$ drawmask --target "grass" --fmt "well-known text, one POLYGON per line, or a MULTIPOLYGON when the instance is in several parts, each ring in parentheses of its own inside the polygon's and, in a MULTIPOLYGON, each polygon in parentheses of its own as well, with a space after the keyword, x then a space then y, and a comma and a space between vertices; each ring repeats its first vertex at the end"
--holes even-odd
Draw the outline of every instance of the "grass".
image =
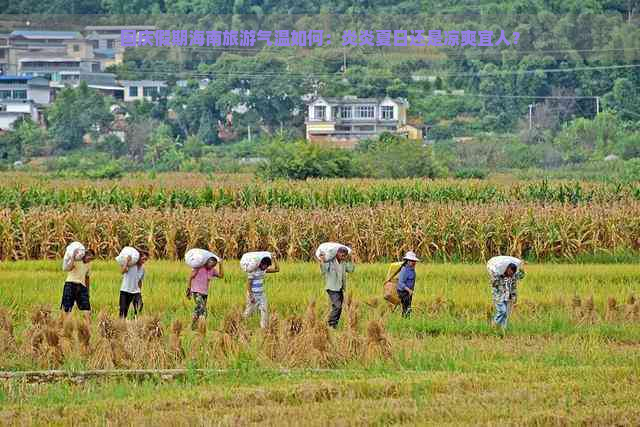
MULTIPOLYGON (((238 350, 222 355, 214 350, 218 343, 212 336, 206 355, 180 361, 176 365, 188 368, 213 367, 228 369, 225 373, 191 374, 178 381, 110 379, 73 383, 29 384, 16 380, 0 384, 0 415, 7 424, 184 424, 211 424, 233 425, 257 423, 294 425, 391 424, 473 425, 502 423, 531 425, 602 424, 637 425, 640 421, 640 411, 637 407, 640 333, 639 319, 626 317, 627 301, 640 284, 635 264, 530 265, 519 289, 520 301, 505 337, 489 327, 490 295, 484 266, 468 264, 419 264, 414 317, 405 321, 396 314, 386 314, 380 296, 385 264, 359 265, 349 281, 349 290, 360 304, 358 312, 363 322, 374 322, 383 317, 384 333, 391 344, 392 356, 343 358, 329 366, 336 369, 316 373, 313 368, 323 366, 320 359, 307 358, 296 364, 288 375, 278 369, 291 361, 263 357, 269 342, 257 329, 257 316, 245 324, 246 341, 240 340, 238 350), (589 299, 593 297, 593 310, 589 311, 589 299)), ((34 305, 58 306, 64 276, 56 261, 0 263, 0 302, 12 311, 18 348, 22 348, 34 305)), ((303 263, 282 263, 281 273, 268 277, 266 284, 271 310, 283 321, 289 316, 303 316, 310 301, 317 300, 319 319, 326 314, 327 303, 317 266, 303 263)), ((177 262, 153 261, 146 266, 147 278, 143 292, 147 314, 158 314, 166 331, 177 318, 188 323, 193 303, 183 297, 189 268, 177 262)), ((228 262, 225 281, 215 282, 210 292, 208 330, 227 329, 230 310, 243 304, 244 277, 235 261, 228 262)), ((113 261, 95 263, 91 298, 95 310, 116 314, 120 276, 113 261)), ((38 363, 24 355, 0 358, 1 369, 35 369, 38 363)), ((64 370, 83 370, 89 365, 80 357, 65 361, 64 370)), ((337 343, 349 334, 346 312, 340 330, 328 337, 337 343)), ((197 334, 187 330, 183 335, 186 351, 197 344, 197 334)))

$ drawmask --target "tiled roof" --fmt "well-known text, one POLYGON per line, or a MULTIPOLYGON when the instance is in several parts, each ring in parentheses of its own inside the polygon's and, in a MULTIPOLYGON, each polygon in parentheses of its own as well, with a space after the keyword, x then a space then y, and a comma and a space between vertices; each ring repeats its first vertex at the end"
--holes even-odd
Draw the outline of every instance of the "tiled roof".
POLYGON ((388 99, 399 104, 408 105, 407 101, 401 98, 367 98, 345 97, 340 98, 338 97, 324 97, 320 96, 314 98, 306 103, 312 103, 320 99, 325 101, 330 104, 342 105, 343 104, 378 104, 388 99))
POLYGON ((51 31, 29 30, 15 30, 9 36, 13 38, 17 37, 21 37, 29 39, 76 39, 83 38, 79 32, 67 31, 51 31))

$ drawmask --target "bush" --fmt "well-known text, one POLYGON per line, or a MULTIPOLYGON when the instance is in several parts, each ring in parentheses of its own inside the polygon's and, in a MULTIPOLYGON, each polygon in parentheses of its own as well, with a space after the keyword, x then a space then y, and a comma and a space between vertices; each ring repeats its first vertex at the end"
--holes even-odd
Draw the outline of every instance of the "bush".
POLYGON ((381 135, 379 139, 369 145, 367 151, 363 152, 359 157, 361 168, 366 176, 381 178, 401 178, 420 177, 435 178, 446 174, 446 169, 435 160, 432 147, 423 145, 421 141, 408 140, 386 133, 381 135))
POLYGON ((335 177, 354 177, 359 175, 355 164, 350 153, 343 149, 326 148, 303 141, 287 143, 279 139, 267 146, 263 151, 265 161, 261 162, 258 168, 258 174, 268 179, 286 178, 291 179, 301 179, 324 177, 328 178, 335 177))
POLYGON ((459 179, 484 179, 487 177, 488 173, 486 170, 478 168, 465 168, 459 170, 455 172, 455 177, 459 179))
POLYGON ((637 132, 630 134, 628 134, 622 137, 620 141, 617 145, 616 153, 620 155, 623 159, 627 160, 636 158, 640 158, 640 133, 637 132))

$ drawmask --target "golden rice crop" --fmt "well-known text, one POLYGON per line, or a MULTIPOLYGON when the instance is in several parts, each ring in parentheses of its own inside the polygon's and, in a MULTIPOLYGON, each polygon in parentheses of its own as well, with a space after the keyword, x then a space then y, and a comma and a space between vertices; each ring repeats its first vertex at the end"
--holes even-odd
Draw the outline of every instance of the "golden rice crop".
POLYGON ((594 254, 604 251, 637 250, 640 231, 640 202, 582 205, 552 204, 544 206, 537 204, 493 204, 471 205, 431 203, 386 204, 377 206, 327 209, 211 209, 134 209, 126 213, 113 208, 95 209, 76 206, 66 210, 41 207, 28 210, 0 210, 0 259, 51 259, 61 257, 66 245, 73 240, 79 240, 103 257, 113 258, 123 246, 132 245, 147 249, 154 258, 179 259, 189 247, 208 247, 228 258, 238 258, 246 251, 260 249, 272 251, 282 259, 309 259, 320 242, 336 240, 352 246, 360 261, 372 261, 397 257, 408 250, 416 250, 423 258, 468 261, 480 261, 501 252, 543 260, 552 258, 571 259, 577 255, 594 254))

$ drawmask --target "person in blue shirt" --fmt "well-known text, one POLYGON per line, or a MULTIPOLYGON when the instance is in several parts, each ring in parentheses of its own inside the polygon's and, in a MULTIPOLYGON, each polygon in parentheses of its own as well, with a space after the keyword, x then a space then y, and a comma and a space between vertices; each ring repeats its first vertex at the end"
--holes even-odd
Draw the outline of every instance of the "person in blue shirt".
POLYGON ((412 300, 415 285, 416 275, 415 268, 416 264, 419 260, 413 251, 408 251, 403 258, 404 263, 398 275, 397 290, 402 306, 402 315, 406 318, 410 317, 412 300))

